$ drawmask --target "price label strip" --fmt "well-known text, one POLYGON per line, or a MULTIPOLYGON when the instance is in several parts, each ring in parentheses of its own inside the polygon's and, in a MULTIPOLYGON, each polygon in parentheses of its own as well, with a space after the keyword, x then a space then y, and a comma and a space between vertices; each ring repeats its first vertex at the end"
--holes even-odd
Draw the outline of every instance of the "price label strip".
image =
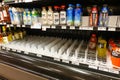
POLYGON ((109 31, 116 31, 116 28, 109 27, 108 30, 109 31))
POLYGON ((97 66, 93 65, 89 65, 89 68, 95 69, 99 68, 97 66))
POLYGON ((106 31, 106 27, 98 27, 98 30, 101 31, 106 31))
POLYGON ((79 61, 72 61, 71 60, 72 64, 77 65, 79 65, 79 61))

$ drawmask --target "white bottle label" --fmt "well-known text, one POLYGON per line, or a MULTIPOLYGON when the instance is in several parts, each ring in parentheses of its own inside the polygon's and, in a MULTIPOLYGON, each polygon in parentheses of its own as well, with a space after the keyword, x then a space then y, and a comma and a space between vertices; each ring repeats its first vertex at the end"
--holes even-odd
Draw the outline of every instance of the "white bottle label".
POLYGON ((3 37, 3 41, 4 43, 8 43, 8 39, 5 35, 5 37, 3 37))
POLYGON ((1 10, 0 15, 0 19, 3 20, 4 20, 3 15, 1 10))
POLYGON ((47 13, 46 12, 42 12, 42 24, 47 24, 47 13))
POLYGON ((54 13, 54 23, 55 25, 59 25, 59 13, 57 12, 58 13, 54 13))
POLYGON ((51 25, 53 24, 53 13, 52 12, 48 12, 48 24, 51 25))
POLYGON ((65 11, 61 11, 60 14, 60 24, 66 24, 66 12, 65 11))
POLYGON ((6 10, 3 10, 3 13, 4 17, 7 17, 7 13, 6 10))

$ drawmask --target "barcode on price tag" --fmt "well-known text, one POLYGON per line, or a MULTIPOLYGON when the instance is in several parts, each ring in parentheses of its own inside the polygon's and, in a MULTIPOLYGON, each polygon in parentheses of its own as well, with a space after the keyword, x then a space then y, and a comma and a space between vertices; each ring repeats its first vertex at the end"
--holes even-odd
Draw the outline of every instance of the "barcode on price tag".
POLYGON ((69 63, 69 61, 67 60, 62 59, 62 62, 69 63))
POLYGON ((60 61, 60 59, 58 58, 54 58, 55 61, 60 61))
POLYGON ((108 28, 108 31, 115 31, 117 29, 115 28, 108 28))
POLYGON ((51 28, 55 29, 56 27, 55 26, 51 26, 51 28))
POLYGON ((62 29, 66 29, 66 26, 62 26, 62 29))
POLYGON ((98 27, 98 30, 101 31, 106 31, 106 27, 98 27))
POLYGON ((75 29, 75 26, 70 26, 70 29, 75 29))

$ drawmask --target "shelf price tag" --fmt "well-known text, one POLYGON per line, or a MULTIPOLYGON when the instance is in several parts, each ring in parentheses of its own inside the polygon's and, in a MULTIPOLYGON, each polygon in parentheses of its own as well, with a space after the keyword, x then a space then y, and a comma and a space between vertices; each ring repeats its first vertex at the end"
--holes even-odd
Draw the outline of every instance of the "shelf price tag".
POLYGON ((6 50, 10 50, 11 49, 7 47, 6 50))
POLYGON ((13 27, 15 25, 12 24, 9 26, 13 27))
POLYGON ((89 65, 89 68, 95 69, 99 68, 97 66, 93 65, 89 65))
POLYGON ((110 27, 109 26, 108 31, 116 31, 116 28, 110 27))
POLYGON ((69 61, 67 60, 62 59, 62 62, 69 63, 69 61))
POLYGON ((112 73, 119 74, 119 70, 109 69, 109 72, 112 73))
POLYGON ((16 49, 12 49, 12 51, 16 52, 16 49))
POLYGON ((42 57, 42 55, 41 54, 37 54, 38 57, 42 57))
POLYGON ((17 50, 18 53, 21 53, 21 50, 17 50))
POLYGON ((25 25, 22 25, 22 27, 25 27, 25 25))
POLYGON ((71 60, 72 64, 77 65, 79 65, 79 61, 72 61, 71 60))
POLYGON ((29 54, 29 52, 24 51, 24 54, 29 54))
POLYGON ((75 29, 75 26, 70 26, 70 29, 73 29, 71 30, 75 29))
POLYGON ((53 29, 57 28, 55 26, 51 26, 52 30, 53 29))
POLYGON ((4 45, 3 47, 2 45, 2 49, 5 49, 4 45))
POLYGON ((106 27, 98 27, 98 30, 101 31, 106 31, 106 27))
POLYGON ((10 27, 9 23, 7 26, 8 27, 10 27))
POLYGON ((54 58, 55 61, 60 61, 60 59, 58 58, 54 58))
POLYGON ((99 67, 99 70, 109 72, 109 68, 105 67, 99 67))
POLYGON ((17 27, 20 27, 20 25, 17 25, 17 27))
POLYGON ((33 25, 31 25, 31 29, 41 29, 41 24, 40 23, 36 23, 33 25))
POLYGON ((66 26, 62 26, 62 29, 66 29, 66 26))
POLYGON ((45 31, 46 31, 47 28, 50 28, 50 26, 42 26, 42 30, 45 31))
POLYGON ((24 2, 28 3, 26 2, 32 2, 34 0, 25 0, 24 2))

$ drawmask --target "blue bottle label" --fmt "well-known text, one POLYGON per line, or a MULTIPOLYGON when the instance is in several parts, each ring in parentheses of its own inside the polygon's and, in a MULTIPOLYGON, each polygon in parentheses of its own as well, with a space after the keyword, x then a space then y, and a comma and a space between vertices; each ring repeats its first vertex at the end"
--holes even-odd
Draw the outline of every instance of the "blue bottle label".
POLYGON ((73 9, 68 9, 67 12, 67 25, 73 25, 73 9))

